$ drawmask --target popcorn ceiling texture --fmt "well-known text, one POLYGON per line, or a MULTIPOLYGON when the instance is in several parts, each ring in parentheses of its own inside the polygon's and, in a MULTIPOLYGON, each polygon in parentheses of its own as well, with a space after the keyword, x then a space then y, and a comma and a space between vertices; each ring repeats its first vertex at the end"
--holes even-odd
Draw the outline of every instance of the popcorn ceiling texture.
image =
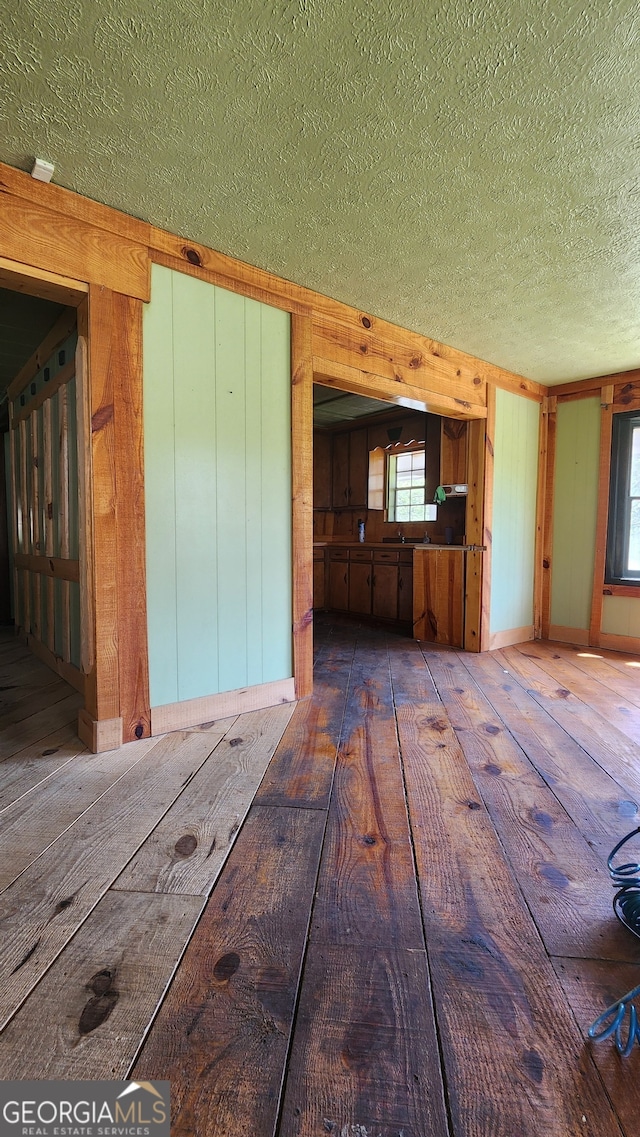
POLYGON ((638 59, 640 8, 627 0, 592 3, 552 0, 371 0, 347 3, 342 0, 128 0, 7 0, 0 14, 0 160, 29 171, 36 155, 56 163, 56 183, 545 383, 640 366, 640 224, 638 59))

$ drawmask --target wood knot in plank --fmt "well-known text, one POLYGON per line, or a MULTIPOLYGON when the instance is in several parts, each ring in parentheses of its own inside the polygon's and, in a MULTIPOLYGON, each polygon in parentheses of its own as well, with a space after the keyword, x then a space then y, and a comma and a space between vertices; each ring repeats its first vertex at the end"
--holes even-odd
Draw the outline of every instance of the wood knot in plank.
POLYGON ((191 264, 200 267, 202 264, 202 259, 200 254, 194 248, 184 246, 181 251, 183 257, 191 264))
POLYGON ((361 322, 364 327, 368 329, 371 328, 371 322, 370 318, 366 316, 362 316, 361 318, 361 322))
POLYGON ((174 844, 174 850, 178 856, 186 858, 192 855, 197 847, 198 843, 197 838, 192 834, 185 834, 174 844))
POLYGON ((78 1034, 83 1036, 93 1032, 109 1018, 119 999, 119 993, 113 986, 117 970, 106 968, 96 973, 89 981, 86 987, 94 993, 86 1003, 81 1013, 78 1025, 78 1034))
POLYGON ((99 408, 92 417, 91 424, 92 433, 96 433, 103 429, 113 420, 114 414, 113 404, 108 404, 99 408))
POLYGON ((213 969, 213 976, 219 982, 228 982, 238 969, 240 965, 240 956, 234 952, 229 952, 219 958, 213 969))

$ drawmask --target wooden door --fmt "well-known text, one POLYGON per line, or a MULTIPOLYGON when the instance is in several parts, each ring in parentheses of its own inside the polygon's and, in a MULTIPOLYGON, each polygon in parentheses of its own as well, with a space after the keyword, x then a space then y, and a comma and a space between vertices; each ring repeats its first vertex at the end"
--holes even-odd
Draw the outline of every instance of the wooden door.
POLYGON ((349 566, 346 558, 343 560, 331 560, 329 566, 329 607, 335 609, 344 611, 348 610, 348 576, 349 566))
POLYGON ((368 476, 368 453, 367 430, 363 428, 349 432, 349 477, 348 504, 355 508, 366 508, 367 502, 368 476))
POLYGON ((413 568, 411 564, 405 563, 399 565, 398 576, 398 619, 407 622, 412 623, 413 619, 413 568))
POLYGON ((313 433, 313 500, 315 509, 332 509, 332 457, 331 434, 318 430, 313 433))

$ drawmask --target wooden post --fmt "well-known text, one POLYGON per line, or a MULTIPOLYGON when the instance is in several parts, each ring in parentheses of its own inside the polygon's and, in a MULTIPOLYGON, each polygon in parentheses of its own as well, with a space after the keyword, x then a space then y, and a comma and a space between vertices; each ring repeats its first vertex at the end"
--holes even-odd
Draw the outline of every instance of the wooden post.
MULTIPOLYGON (((471 545, 482 546, 484 536, 483 515, 485 451, 485 419, 477 419, 469 422, 468 427, 467 475, 468 491, 466 511, 466 542, 471 545)), ((465 603, 464 646, 467 651, 480 652, 480 641, 482 597, 483 563, 485 554, 481 551, 471 551, 465 554, 465 603)))
POLYGON ((298 699, 311 695, 313 687, 313 464, 312 456, 313 436, 313 390, 312 327, 311 316, 291 316, 292 415, 293 593, 293 645, 295 688, 298 699))
POLYGON ((599 456, 598 499, 593 583, 589 638, 589 646, 598 647, 600 643, 605 568, 609 501, 609 492, 614 389, 612 384, 601 387, 601 426, 599 456))
POLYGON ((487 416, 485 434, 484 461, 483 533, 483 540, 486 550, 483 554, 482 589, 482 599, 480 629, 480 651, 489 650, 490 634, 491 561, 492 550, 493 500, 494 450, 496 403, 496 388, 490 382, 487 386, 487 416))
POLYGON ((79 719, 80 736, 98 751, 150 734, 150 716, 147 648, 142 422, 141 302, 92 284, 89 291, 88 324, 89 362, 89 390, 92 532, 85 535, 92 548, 94 664, 87 687, 86 709, 79 719))
POLYGON ((542 410, 539 467, 537 528, 536 536, 535 599, 534 620, 536 638, 548 639, 550 628, 554 491, 556 439, 557 399, 554 395, 543 399, 542 410))

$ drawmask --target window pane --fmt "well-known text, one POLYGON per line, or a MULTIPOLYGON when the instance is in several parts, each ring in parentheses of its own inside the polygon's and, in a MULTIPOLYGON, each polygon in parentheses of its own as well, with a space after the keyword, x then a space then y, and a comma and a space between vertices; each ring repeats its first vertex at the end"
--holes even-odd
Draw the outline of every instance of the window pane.
POLYGON ((396 456, 396 465, 398 473, 402 471, 410 471, 412 467, 412 455, 410 454, 400 454, 396 456))
POLYGON ((417 506, 412 506, 410 510, 410 520, 415 521, 425 521, 425 509, 424 504, 417 506))
POLYGON ((412 472, 408 470, 402 470, 398 469, 396 483, 398 487, 404 487, 412 485, 412 472))
POLYGON ((396 494, 396 506, 408 506, 411 501, 411 491, 408 489, 404 489, 402 490, 398 490, 396 494))
POLYGON ((640 427, 635 427, 632 432, 631 464, 630 491, 631 496, 640 496, 640 427))
POLYGON ((406 521, 410 520, 410 508, 408 507, 401 506, 396 508, 395 515, 395 521, 406 521))
POLYGON ((629 571, 634 572, 640 571, 640 500, 635 499, 631 504, 629 549, 628 562, 627 567, 629 571))
POLYGON ((424 488, 413 488, 410 492, 410 500, 412 505, 420 505, 424 504, 424 488))

